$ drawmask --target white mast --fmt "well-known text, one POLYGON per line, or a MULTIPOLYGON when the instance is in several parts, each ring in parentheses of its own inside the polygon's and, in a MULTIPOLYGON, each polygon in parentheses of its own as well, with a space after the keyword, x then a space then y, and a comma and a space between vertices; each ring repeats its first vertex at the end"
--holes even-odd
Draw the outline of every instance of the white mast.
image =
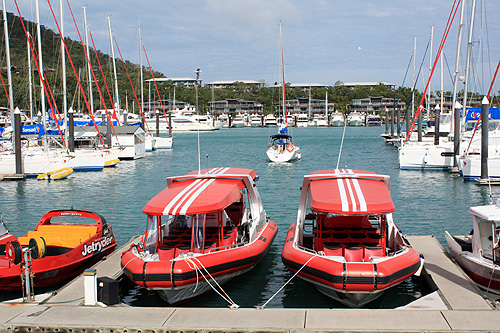
POLYGON ((90 102, 90 106, 91 110, 90 111, 93 116, 94 112, 93 98, 92 87, 92 70, 90 61, 89 44, 88 29, 86 17, 86 6, 83 6, 84 27, 85 31, 85 38, 86 50, 88 57, 88 68, 89 86, 90 102))
POLYGON ((473 43, 473 33, 475 16, 476 4, 476 0, 473 0, 470 25, 468 43, 467 52, 466 65, 465 82, 464 86, 463 109, 463 115, 464 113, 463 122, 464 122, 466 117, 465 116, 467 112, 467 104, 468 86, 470 67, 471 56, 473 43))
POLYGON ((281 56, 282 84, 282 108, 285 124, 287 125, 286 105, 285 88, 285 79, 284 64, 283 45, 282 39, 282 35, 281 20, 280 23, 280 42, 281 56))
POLYGON ((110 45, 112 57, 113 67, 114 76, 115 88, 115 105, 119 113, 120 107, 120 103, 118 87, 117 74, 115 58, 114 49, 112 39, 112 33, 110 21, 110 17, 108 16, 107 16, 109 31, 110 45))
MULTIPOLYGON (((46 123, 46 113, 44 87, 44 82, 43 82, 45 78, 44 74, 42 56, 41 33, 40 27, 39 10, 39 1, 37 0, 35 2, 36 6, 36 10, 37 30, 38 47, 40 78, 41 97, 40 97, 42 113, 42 125, 45 129, 46 123)), ((48 136, 44 135, 44 149, 47 150, 47 137, 48 136)))
POLYGON ((140 71, 141 91, 141 109, 144 110, 144 102, 143 75, 143 69, 142 50, 142 42, 141 35, 140 26, 139 24, 138 31, 139 46, 140 64, 140 71))
MULTIPOLYGON (((63 43, 64 37, 64 31, 63 8, 63 4, 62 0, 60 0, 60 20, 61 42, 61 51, 62 71, 63 99, 63 103, 64 123, 63 127, 66 128, 67 122, 67 97, 66 76, 66 71, 65 52, 64 41, 63 43)), ((67 141, 69 133, 66 129, 65 133, 66 141, 67 141)))
MULTIPOLYGON (((11 69, 10 52, 10 47, 9 42, 8 25, 7 20, 5 0, 2 0, 3 8, 2 12, 3 14, 4 25, 5 41, 6 52, 7 64, 7 73, 8 79, 9 97, 8 95, 9 100, 11 125, 13 129, 15 129, 14 122, 14 107, 13 100, 12 77, 11 69)), ((12 140, 13 145, 15 140, 12 140)), ((14 151, 15 151, 15 147, 13 146, 14 151)), ((12 137, 14 138, 14 134, 12 137)))
POLYGON ((325 117, 327 121, 328 118, 328 90, 326 90, 325 103, 325 117))
POLYGON ((415 96, 415 91, 416 79, 415 75, 416 71, 416 53, 417 37, 414 37, 414 42, 413 61, 413 80, 412 99, 412 117, 414 116, 414 112, 415 96))
MULTIPOLYGON (((33 87, 32 78, 31 57, 31 53, 30 44, 28 41, 27 46, 27 52, 29 72, 28 71, 29 85, 29 96, 30 110, 30 114, 31 124, 33 124, 33 87)), ((31 37, 29 31, 28 34, 28 39, 31 40, 31 37)))
POLYGON ((428 85, 429 85, 428 91, 427 106, 426 119, 428 122, 429 118, 430 107, 431 89, 431 77, 432 67, 433 61, 432 63, 433 57, 432 59, 433 49, 433 42, 434 30, 434 26, 432 26, 431 29, 431 42, 430 47, 429 66, 429 81, 428 85))

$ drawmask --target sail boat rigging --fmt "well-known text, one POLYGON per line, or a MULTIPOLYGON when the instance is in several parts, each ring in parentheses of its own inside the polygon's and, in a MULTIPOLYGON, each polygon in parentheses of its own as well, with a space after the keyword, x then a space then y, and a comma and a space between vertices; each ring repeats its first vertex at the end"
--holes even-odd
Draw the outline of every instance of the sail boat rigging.
POLYGON ((280 43, 282 79, 282 99, 283 121, 277 134, 271 135, 269 138, 269 142, 266 151, 266 153, 270 161, 275 162, 287 162, 301 158, 300 146, 294 145, 291 134, 289 135, 287 115, 286 102, 285 72, 284 69, 284 60, 282 36, 281 21, 280 22, 280 43))

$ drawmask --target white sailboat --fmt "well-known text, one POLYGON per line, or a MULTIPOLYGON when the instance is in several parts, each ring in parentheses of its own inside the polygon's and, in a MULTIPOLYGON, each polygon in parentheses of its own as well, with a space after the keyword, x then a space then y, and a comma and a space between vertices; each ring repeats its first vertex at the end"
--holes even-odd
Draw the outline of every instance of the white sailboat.
POLYGON ((301 159, 301 154, 300 147, 294 144, 292 137, 288 132, 287 114, 286 107, 285 75, 284 71, 283 48, 281 28, 281 21, 280 23, 280 42, 281 50, 282 84, 283 90, 282 95, 283 115, 284 123, 280 128, 278 134, 272 135, 270 136, 268 145, 266 151, 267 156, 270 161, 279 163, 292 161, 297 159, 301 159))

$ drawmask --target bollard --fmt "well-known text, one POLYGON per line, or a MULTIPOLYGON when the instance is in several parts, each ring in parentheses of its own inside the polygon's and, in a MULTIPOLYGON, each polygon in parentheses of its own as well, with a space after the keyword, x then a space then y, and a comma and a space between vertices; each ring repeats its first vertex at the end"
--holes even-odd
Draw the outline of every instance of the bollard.
POLYGON ((86 269, 84 272, 84 305, 87 306, 91 306, 96 305, 97 301, 97 282, 96 269, 86 269))

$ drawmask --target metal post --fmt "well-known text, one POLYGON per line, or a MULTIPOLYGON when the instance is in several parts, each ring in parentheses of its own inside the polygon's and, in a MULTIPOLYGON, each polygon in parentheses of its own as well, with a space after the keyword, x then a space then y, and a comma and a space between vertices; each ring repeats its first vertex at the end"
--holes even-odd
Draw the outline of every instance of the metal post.
POLYGON ((23 175, 22 155, 21 146, 21 113, 19 109, 20 108, 16 108, 14 112, 14 147, 15 151, 16 171, 16 175, 23 175))
POLYGON ((169 127, 170 128, 169 135, 172 136, 172 118, 171 120, 172 116, 170 112, 168 115, 169 127))
POLYGON ((390 112, 390 118, 391 116, 390 123, 390 128, 391 136, 394 136, 394 110, 393 108, 390 112))
POLYGON ((75 131, 74 126, 74 115, 75 111, 71 108, 70 109, 68 112, 69 121, 68 136, 68 147, 70 152, 74 152, 75 151, 74 136, 75 131))
POLYGON ((396 116, 397 130, 397 136, 399 137, 401 133, 401 129, 400 110, 399 107, 396 112, 396 116))
POLYGON ((405 121, 406 125, 405 128, 406 126, 406 133, 409 133, 409 130, 411 125, 410 120, 411 122, 410 114, 411 116, 411 111, 408 109, 406 109, 405 121))
POLYGON ((439 141, 440 133, 439 135, 440 129, 440 107, 438 103, 435 108, 435 130, 434 145, 439 145, 439 141))
POLYGON ((461 109, 462 105, 457 101, 456 101, 454 106, 454 157, 455 155, 454 162, 454 171, 458 172, 458 160, 460 153, 460 143, 461 131, 460 133, 461 123, 460 117, 461 109))
POLYGON ((111 120, 112 122, 111 118, 110 120, 106 122, 107 127, 106 128, 106 140, 108 148, 111 148, 112 146, 112 138, 111 131, 112 133, 111 120))
POLYGON ((482 132, 481 139, 481 179, 488 179, 489 175, 488 174, 488 134, 489 102, 485 95, 482 101, 482 108, 481 115, 482 113, 481 134, 482 132))
POLYGON ((422 113, 420 110, 418 117, 418 131, 417 129, 418 135, 418 142, 422 142, 422 113))
POLYGON ((128 126, 128 112, 129 111, 125 110, 123 112, 123 124, 124 126, 128 126))
POLYGON ((156 113, 156 136, 158 137, 160 136, 160 132, 159 115, 159 110, 156 110, 155 115, 156 113))
POLYGON ((389 121, 388 108, 386 108, 385 111, 385 133, 388 134, 389 132, 389 121))

